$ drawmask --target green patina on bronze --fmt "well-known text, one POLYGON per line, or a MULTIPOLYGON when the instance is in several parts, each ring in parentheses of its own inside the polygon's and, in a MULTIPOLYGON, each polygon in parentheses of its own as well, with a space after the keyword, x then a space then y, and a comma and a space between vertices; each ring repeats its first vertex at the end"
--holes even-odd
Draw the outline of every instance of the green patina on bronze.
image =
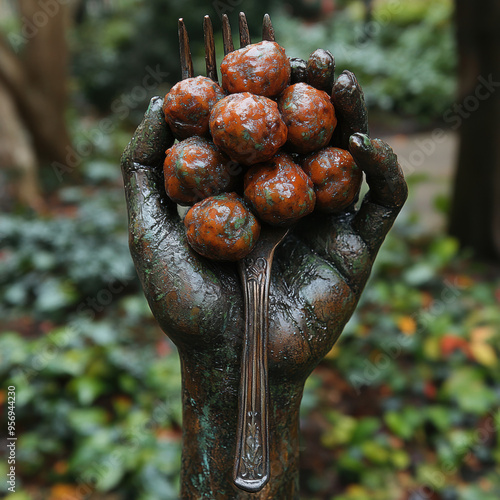
POLYGON ((349 149, 349 141, 351 136, 355 133, 369 134, 367 110, 365 104, 364 94, 355 76, 352 72, 346 70, 339 75, 334 84, 331 96, 331 100, 334 106, 338 122, 331 141, 332 145, 345 149, 349 149))
MULTIPOLYGON (((370 188, 358 212, 352 206, 341 215, 313 214, 299 222, 276 250, 270 284, 268 357, 269 365, 269 408, 271 479, 259 493, 249 493, 238 489, 233 482, 232 475, 235 453, 244 315, 243 295, 235 263, 213 262, 195 254, 188 246, 183 225, 173 204, 166 197, 163 184, 162 165, 165 150, 173 144, 173 138, 164 121, 161 98, 154 98, 141 124, 123 155, 122 165, 129 216, 130 249, 150 307, 161 327, 177 346, 181 360, 183 411, 183 445, 180 498, 185 499, 294 500, 299 498, 298 473, 299 445, 299 411, 305 379, 333 346, 353 312, 368 278, 378 250, 406 199, 407 189, 395 156, 386 144, 355 132, 367 133, 365 105, 348 101, 340 110, 347 130, 352 132, 347 142, 341 137, 342 144, 350 150, 359 167, 365 172, 370 188)), ((357 92, 357 83, 342 80, 339 85, 349 95, 357 92)))

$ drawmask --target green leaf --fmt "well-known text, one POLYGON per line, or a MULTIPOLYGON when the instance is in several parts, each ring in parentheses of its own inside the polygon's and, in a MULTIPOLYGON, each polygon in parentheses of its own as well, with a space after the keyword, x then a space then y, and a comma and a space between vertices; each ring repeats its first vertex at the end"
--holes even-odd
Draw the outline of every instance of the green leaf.
POLYGON ((426 408, 425 413, 430 421, 441 431, 444 431, 450 428, 451 422, 451 415, 452 409, 446 408, 448 407, 434 405, 426 408))
POLYGON ((410 465, 411 461, 408 453, 403 450, 392 450, 391 453, 390 459, 392 463, 396 468, 400 470, 405 469, 410 465))
POLYGON ((416 264, 405 271, 403 275, 403 279, 410 285, 415 286, 420 286, 430 281, 435 275, 435 268, 427 263, 422 262, 416 264))
POLYGON ((361 448, 358 446, 353 446, 339 456, 338 460, 338 464, 339 470, 343 470, 361 473, 366 467, 363 460, 363 454, 361 448))
POLYGON ((91 434, 102 427, 107 421, 107 415, 104 409, 98 408, 88 408, 84 409, 74 409, 69 412, 68 419, 74 430, 82 434, 91 434))
POLYGON ((86 349, 72 349, 59 352, 55 351, 55 355, 50 360, 44 370, 48 373, 52 373, 56 374, 61 373, 68 374, 76 377, 82 375, 85 371, 91 359, 94 357, 95 353, 90 347, 86 349))
POLYGON ((35 308, 41 312, 53 312, 65 307, 73 303, 77 300, 78 296, 73 286, 69 280, 62 281, 54 278, 48 278, 37 286, 37 297, 35 301, 35 308))
POLYGON ((498 500, 499 496, 499 491, 490 491, 490 492, 482 490, 480 486, 471 485, 462 487, 459 495, 458 500, 498 500))
POLYGON ((24 362, 28 356, 29 350, 29 344, 18 334, 14 332, 6 332, 1 334, 0 339, 0 371, 6 371, 13 365, 20 364, 24 362))
POLYGON ((454 400, 463 411, 472 413, 478 415, 485 415, 498 401, 494 390, 488 387, 479 369, 471 367, 461 367, 452 371, 449 377, 444 384, 441 392, 443 397, 454 400))
POLYGON ((352 435, 352 443, 359 443, 369 439, 380 429, 381 425, 380 419, 371 417, 366 417, 358 420, 357 425, 352 435))
POLYGON ((408 440, 413 436, 415 431, 422 423, 422 414, 418 408, 406 407, 401 412, 390 411, 385 414, 384 418, 387 425, 392 432, 403 439, 408 440))
POLYGON ((389 462, 391 455, 388 449, 375 441, 365 441, 361 446, 362 451, 365 457, 372 462, 376 464, 385 464, 389 462))
POLYGON ((105 492, 110 491, 119 484, 125 473, 125 469, 123 463, 119 458, 115 459, 112 458, 113 454, 104 461, 101 465, 100 463, 98 480, 96 486, 97 490, 105 492))
POLYGON ((27 492, 22 490, 17 490, 14 492, 9 492, 8 495, 8 499, 11 500, 33 500, 34 497, 30 496, 32 495, 27 492))
POLYGON ((431 260, 439 267, 441 267, 449 263, 452 258, 456 255, 459 248, 458 240, 450 237, 443 238, 437 239, 431 244, 429 251, 431 260))
POLYGON ((86 406, 90 404, 100 395, 106 390, 106 384, 100 380, 89 376, 84 376, 75 378, 69 382, 68 389, 76 394, 79 402, 83 405, 86 406))
POLYGON ((160 497, 166 500, 175 500, 178 498, 177 485, 162 472, 157 468, 150 464, 146 464, 142 469, 140 474, 141 480, 144 484, 148 484, 152 496, 150 498, 153 500, 160 497))
POLYGON ((322 436, 322 442, 324 446, 332 448, 336 446, 350 442, 356 428, 356 420, 353 418, 331 410, 328 415, 328 419, 332 425, 322 436))

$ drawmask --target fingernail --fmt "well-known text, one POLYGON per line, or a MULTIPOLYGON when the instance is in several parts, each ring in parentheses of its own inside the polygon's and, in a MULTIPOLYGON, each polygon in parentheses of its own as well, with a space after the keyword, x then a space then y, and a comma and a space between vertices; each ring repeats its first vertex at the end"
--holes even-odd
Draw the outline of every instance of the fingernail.
POLYGON ((350 139, 350 142, 355 144, 358 147, 363 147, 367 148, 371 146, 371 142, 369 138, 366 134, 363 134, 358 132, 358 133, 353 134, 350 139))
POLYGON ((344 70, 339 76, 337 80, 337 81, 347 87, 347 86, 351 86, 355 85, 355 78, 353 73, 347 70, 344 70))
POLYGON ((146 114, 148 115, 155 112, 160 108, 161 108, 163 104, 163 100, 164 99, 159 96, 154 96, 156 97, 151 98, 146 114))

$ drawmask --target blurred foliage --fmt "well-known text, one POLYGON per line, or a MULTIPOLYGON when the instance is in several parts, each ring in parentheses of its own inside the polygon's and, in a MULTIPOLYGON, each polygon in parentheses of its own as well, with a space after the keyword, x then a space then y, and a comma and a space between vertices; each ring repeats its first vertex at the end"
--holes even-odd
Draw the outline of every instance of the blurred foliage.
MULTIPOLYGON (((0 339, 0 401, 5 405, 5 387, 16 385, 18 493, 10 498, 23 500, 81 498, 90 493, 111 500, 178 498, 181 438, 180 370, 177 353, 152 318, 133 271, 127 247, 126 224, 118 169, 101 150, 98 160, 91 156, 84 162, 82 187, 60 188, 57 214, 36 220, 26 214, 11 214, 0 217, 0 299, 3 321, 0 339)), ((457 249, 456 241, 443 236, 423 240, 414 214, 403 214, 383 247, 359 307, 340 340, 307 382, 302 409, 301 498, 320 500, 493 500, 500 492, 500 443, 498 439, 500 382, 500 276, 488 268, 475 268, 457 249)), ((6 461, 0 461, 0 473, 5 474, 6 461)), ((121 143, 121 134, 114 134, 113 139, 121 143)))
POLYGON ((369 107, 412 116, 424 122, 442 119, 442 114, 453 104, 456 84, 456 58, 452 25, 453 5, 452 0, 422 0, 416 1, 383 0, 374 3, 372 17, 367 20, 362 2, 349 2, 347 8, 321 24, 304 25, 299 20, 280 15, 274 17, 274 22, 279 41, 286 49, 289 56, 306 58, 318 47, 330 50, 336 58, 337 74, 347 69, 355 73, 363 88, 369 107))
MULTIPOLYGON (((139 288, 128 250, 123 209, 123 194, 119 185, 89 192, 90 181, 86 187, 60 191, 65 204, 59 215, 37 220, 29 216, 11 215, 0 218, 1 275, 0 290, 1 313, 4 321, 0 338, 0 401, 5 405, 5 388, 10 384, 16 386, 17 470, 24 498, 40 498, 33 492, 42 488, 53 499, 82 498, 94 492, 119 491, 125 498, 144 499, 177 499, 181 431, 180 371, 178 359, 166 337, 159 331, 139 288)), ((1 461, 0 470, 6 474, 7 461, 1 461)), ((6 492, 5 480, 0 491, 6 492)), ((119 174, 115 164, 114 179, 119 174)))
POLYGON ((329 49, 336 57, 338 72, 348 69, 355 72, 366 92, 367 101, 370 107, 418 117, 424 121, 437 120, 449 107, 454 100, 456 59, 454 47, 452 22, 453 0, 380 0, 373 3, 372 17, 367 17, 364 1, 336 2, 315 2, 299 0, 285 2, 271 1, 264 7, 257 1, 215 1, 207 4, 197 0, 178 2, 126 0, 111 8, 102 3, 101 8, 88 9, 81 23, 73 33, 73 71, 81 91, 92 104, 105 111, 111 111, 125 117, 144 108, 148 98, 154 94, 164 94, 180 77, 176 19, 183 16, 189 31, 196 75, 205 73, 202 25, 203 16, 209 14, 213 21, 219 60, 222 54, 221 27, 221 14, 228 13, 237 39, 238 11, 245 10, 253 40, 260 40, 262 17, 266 10, 271 12, 279 43, 285 47, 289 56, 306 58, 319 47, 329 49), (162 77, 156 81, 149 79, 150 69, 160 68, 162 77))
POLYGON ((112 202, 116 205, 116 197, 107 196, 91 200, 82 206, 74 217, 38 219, 26 219, 20 216, 0 216, 0 243, 4 249, 3 258, 0 262, 0 285, 4 290, 0 314, 5 318, 13 308, 32 314, 35 320, 42 317, 52 320, 59 320, 65 317, 69 309, 79 302, 86 296, 92 296, 99 292, 107 278, 111 287, 116 286, 127 287, 132 280, 133 268, 129 256, 124 250, 127 236, 123 233, 123 216, 111 208, 112 202))
MULTIPOLYGON (((208 8, 200 2, 187 2, 124 0, 117 2, 87 2, 72 33, 74 88, 80 91, 77 107, 89 102, 112 115, 96 120, 81 120, 76 109, 71 110, 77 165, 84 181, 80 187, 64 187, 64 171, 48 174, 55 189, 52 212, 39 219, 23 211, 0 216, 0 403, 5 410, 5 387, 16 385, 18 491, 11 500, 64 500, 84 497, 149 500, 178 498, 181 438, 180 370, 176 350, 155 324, 140 288, 128 253, 123 193, 116 160, 130 135, 126 125, 144 111, 149 93, 163 93, 178 77, 177 17, 184 16, 189 29, 197 73, 203 72, 202 17, 209 12, 219 35, 222 9, 230 16, 235 33, 241 2, 212 2, 208 8), (143 87, 147 67, 170 73, 151 90, 143 87)), ((455 240, 446 237, 422 238, 416 214, 402 214, 382 250, 358 309, 338 343, 307 382, 302 408, 301 498, 315 500, 489 500, 500 498, 500 406, 500 277, 497 270, 477 267, 458 251, 455 240)), ((274 10, 273 20, 279 39, 290 56, 306 57, 318 47, 328 48, 336 55, 338 70, 352 69, 363 84, 371 107, 433 119, 444 111, 453 98, 455 57, 453 49, 450 0, 377 0, 369 18, 362 2, 336 2, 344 8, 329 19, 323 9, 332 2, 297 0, 265 5, 274 10)), ((258 2, 244 2, 254 39, 259 37, 262 7, 258 2)), ((435 206, 446 211, 447 199, 439 197, 435 206)), ((6 461, 1 460, 0 474, 5 474, 6 461)))
POLYGON ((352 500, 395 499, 422 500, 431 498, 440 500, 491 499, 500 494, 500 410, 499 406, 500 386, 500 274, 473 267, 464 256, 458 254, 456 241, 443 236, 427 241, 412 237, 410 221, 401 220, 388 238, 378 258, 374 272, 357 310, 338 343, 316 371, 308 385, 314 402, 303 409, 303 424, 305 435, 320 436, 324 448, 321 462, 306 450, 303 456, 303 479, 317 499, 352 500), (327 496, 340 487, 342 494, 327 496))
MULTIPOLYGON (((162 73, 162 80, 152 89, 146 89, 148 96, 166 93, 171 85, 180 79, 180 71, 177 20, 182 17, 188 29, 196 74, 204 74, 203 17, 210 14, 219 45, 221 45, 222 15, 227 14, 233 26, 233 32, 237 34, 238 13, 244 7, 250 30, 256 39, 260 35, 264 11, 261 3, 256 0, 245 0, 243 7, 241 0, 218 0, 208 3, 198 0, 186 0, 182 2, 159 0, 126 0, 109 7, 104 4, 93 9, 87 8, 80 25, 73 33, 73 72, 86 97, 101 110, 116 112, 127 98, 143 109, 146 101, 143 79, 148 75, 148 68, 159 68, 162 73)), ((276 0, 267 1, 266 9, 271 9, 276 0)))

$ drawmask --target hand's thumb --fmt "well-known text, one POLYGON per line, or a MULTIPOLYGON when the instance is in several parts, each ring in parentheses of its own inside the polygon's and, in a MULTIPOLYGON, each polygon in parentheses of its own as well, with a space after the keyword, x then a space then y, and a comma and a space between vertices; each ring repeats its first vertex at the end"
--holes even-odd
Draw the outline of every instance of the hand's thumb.
POLYGON ((165 120, 162 107, 163 99, 157 96, 152 98, 148 108, 143 119, 123 154, 122 159, 122 167, 125 173, 130 170, 134 170, 139 167, 157 168, 162 165, 165 155, 165 151, 174 143, 174 138, 165 120))

